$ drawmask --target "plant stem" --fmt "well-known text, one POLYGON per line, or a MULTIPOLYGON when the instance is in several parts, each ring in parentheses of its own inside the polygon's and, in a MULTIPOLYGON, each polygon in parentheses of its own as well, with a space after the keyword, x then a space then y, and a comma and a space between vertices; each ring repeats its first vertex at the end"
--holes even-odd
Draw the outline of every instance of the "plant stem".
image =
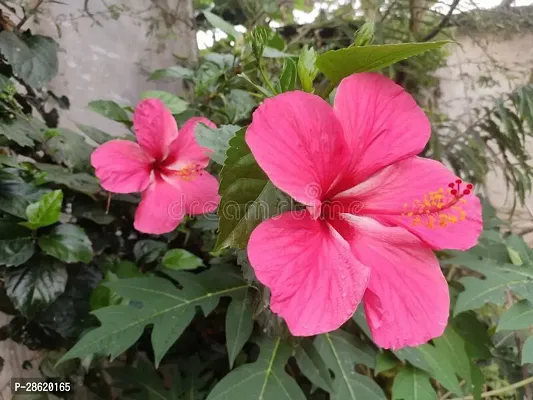
POLYGON ((26 14, 24 16, 21 20, 17 25, 16 27, 19 31, 22 27, 28 20, 30 18, 36 13, 38 9, 44 1, 45 0, 39 0, 38 2, 32 10, 26 14))
POLYGON ((335 89, 336 85, 332 82, 330 82, 324 91, 321 96, 323 99, 327 100, 332 91, 335 89))
MULTIPOLYGON (((497 389, 490 391, 485 392, 481 394, 481 398, 488 398, 492 396, 498 395, 509 391, 523 387, 533 382, 533 375, 531 377, 507 386, 497 389)), ((475 398, 471 395, 469 396, 461 397, 450 399, 451 400, 472 400, 475 398)))
POLYGON ((273 88, 272 84, 266 75, 265 71, 264 71, 262 63, 259 60, 258 65, 258 67, 264 82, 265 82, 272 93, 274 95, 278 92, 273 88))

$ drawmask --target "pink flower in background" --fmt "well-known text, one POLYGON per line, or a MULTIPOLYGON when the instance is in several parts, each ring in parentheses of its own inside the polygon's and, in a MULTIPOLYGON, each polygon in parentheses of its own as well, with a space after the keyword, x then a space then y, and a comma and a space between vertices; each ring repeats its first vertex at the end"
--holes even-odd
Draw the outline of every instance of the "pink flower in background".
POLYGON ((216 126, 206 118, 190 118, 179 131, 174 117, 159 99, 145 99, 136 107, 133 118, 133 124, 138 143, 125 140, 112 140, 100 146, 92 153, 91 162, 103 188, 113 193, 125 193, 142 192, 142 199, 136 211, 134 225, 137 230, 146 233, 161 234, 173 231, 183 219, 185 214, 195 215, 210 212, 216 209, 219 201, 217 180, 204 170, 209 160, 206 149, 197 144, 194 134, 195 126, 200 122, 212 127, 216 126))
POLYGON ((442 334, 448 321, 450 299, 447 284, 432 249, 467 249, 475 245, 482 229, 480 200, 471 191, 473 186, 465 184, 441 163, 415 156, 424 148, 430 137, 430 122, 410 95, 388 78, 374 73, 362 73, 345 78, 339 86, 333 107, 317 96, 297 91, 282 94, 264 102, 255 112, 245 139, 259 164, 276 186, 307 207, 303 210, 287 212, 261 223, 252 233, 248 247, 249 258, 258 279, 271 290, 271 310, 285 319, 291 332, 298 336, 308 336, 336 330, 351 317, 362 299, 366 317, 376 343, 385 348, 416 346, 442 334))

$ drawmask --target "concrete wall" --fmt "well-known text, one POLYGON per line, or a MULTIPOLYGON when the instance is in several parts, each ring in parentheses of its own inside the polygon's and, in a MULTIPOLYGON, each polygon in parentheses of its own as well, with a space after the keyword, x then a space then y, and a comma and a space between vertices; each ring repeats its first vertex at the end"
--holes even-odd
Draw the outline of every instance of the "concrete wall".
MULTIPOLYGON (((84 0, 66 0, 66 4, 44 3, 38 18, 28 22, 26 26, 34 32, 54 37, 60 46, 58 76, 47 86, 58 95, 66 95, 72 104, 69 110, 61 111, 60 126, 76 130, 75 122, 97 127, 112 134, 120 134, 124 127, 88 110, 87 105, 90 100, 109 99, 124 105, 134 105, 138 102, 140 93, 150 89, 159 89, 177 93, 183 89, 179 83, 146 82, 149 72, 176 64, 175 56, 193 61, 197 54, 195 34, 192 24, 192 0, 107 0, 107 4, 120 11, 117 19, 113 19, 113 13, 99 0, 88 0, 89 14, 84 9, 84 0), (157 26, 152 26, 156 20, 165 21, 157 26)), ((0 400, 8 400, 12 398, 9 385, 11 377, 34 377, 39 375, 38 367, 43 354, 31 351, 25 347, 8 340, 0 342, 0 356, 5 363, 0 368, 0 400), (31 361, 32 369, 22 369, 23 361, 31 361)), ((10 318, 0 312, 0 326, 7 324, 10 318)))
MULTIPOLYGON (((474 122, 477 117, 473 112, 474 108, 494 104, 494 99, 512 90, 520 85, 528 82, 533 72, 533 34, 528 32, 522 32, 516 35, 499 36, 484 34, 469 35, 463 34, 458 37, 458 45, 450 46, 452 52, 449 58, 447 67, 440 70, 438 74, 441 79, 440 89, 442 94, 439 103, 439 108, 453 119, 460 121, 465 127, 474 122), (487 82, 486 77, 490 77, 491 82, 487 82)), ((486 193, 494 206, 500 211, 501 217, 508 217, 515 197, 513 192, 507 190, 504 180, 500 171, 496 170, 489 174, 486 181, 487 185, 486 193)), ((533 195, 526 200, 527 206, 519 208, 515 213, 511 220, 513 227, 517 232, 527 229, 533 229, 533 195)), ((527 148, 533 158, 533 140, 529 140, 527 148)), ((529 234, 525 238, 533 245, 533 235, 529 234)))

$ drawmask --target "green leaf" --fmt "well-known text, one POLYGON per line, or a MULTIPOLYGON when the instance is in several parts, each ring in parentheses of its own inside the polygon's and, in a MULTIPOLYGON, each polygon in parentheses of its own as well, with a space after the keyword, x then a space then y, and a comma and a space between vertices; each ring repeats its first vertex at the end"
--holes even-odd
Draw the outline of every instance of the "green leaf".
POLYGON ((263 54, 268 39, 272 32, 270 29, 263 26, 257 26, 250 32, 250 39, 252 48, 252 52, 257 62, 261 62, 261 58, 263 54))
POLYGON ((25 317, 30 318, 40 311, 45 309, 64 292, 67 281, 67 272, 63 265, 54 261, 43 259, 37 264, 30 264, 16 268, 10 268, 7 272, 5 282, 5 286, 6 292, 16 309, 20 311, 25 317))
POLYGON ((0 52, 11 65, 15 74, 31 86, 36 88, 40 88, 55 77, 58 71, 57 44, 52 38, 39 35, 23 36, 19 36, 12 32, 8 31, 4 31, 0 33, 0 52))
POLYGON ((207 20, 212 26, 221 30, 225 33, 231 38, 236 41, 240 41, 243 39, 243 35, 235 29, 235 27, 218 16, 212 13, 207 11, 202 11, 207 20))
POLYGON ((136 242, 133 250, 135 258, 138 263, 144 263, 148 264, 155 261, 164 255, 168 248, 167 244, 163 242, 154 240, 148 240, 140 240, 136 242))
POLYGON ((298 366, 303 374, 308 378, 310 382, 329 393, 333 392, 331 376, 327 366, 315 347, 309 342, 302 342, 296 350, 295 357, 298 366))
POLYGON ((422 371, 409 367, 404 367, 395 377, 392 390, 392 400, 437 400, 437 394, 431 384, 429 375, 422 371))
POLYGON ((116 138, 111 135, 96 128, 89 126, 81 124, 77 124, 77 127, 87 136, 99 145, 116 138))
POLYGON ((533 364, 533 336, 531 336, 527 338, 527 339, 524 343, 522 350, 522 356, 521 363, 522 365, 527 364, 533 364))
POLYGON ((94 177, 94 176, 84 172, 74 173, 63 167, 58 165, 41 163, 36 163, 35 166, 41 171, 45 173, 42 178, 45 183, 52 183, 64 186, 69 189, 90 196, 94 195, 102 190, 99 183, 98 179, 94 177))
POLYGON ((232 371, 216 384, 214 388, 208 396, 207 400, 247 399, 262 400, 305 400, 305 396, 298 384, 285 372, 285 366, 292 352, 292 347, 287 344, 281 342, 280 338, 273 340, 263 336, 258 343, 261 351, 257 360, 253 363, 243 365, 232 371))
POLYGON ((295 57, 295 55, 281 51, 277 49, 270 47, 266 46, 264 49, 263 53, 263 57, 268 58, 290 58, 295 57))
POLYGON ((86 142, 85 138, 76 132, 61 128, 58 129, 54 129, 55 135, 46 140, 44 147, 45 152, 53 158, 56 163, 64 165, 71 169, 78 170, 90 170, 90 156, 94 148, 86 142))
POLYGON ((330 400, 385 400, 386 398, 382 390, 375 381, 364 375, 355 372, 355 364, 364 364, 372 368, 374 365, 375 355, 371 354, 365 349, 361 349, 360 345, 356 343, 354 338, 342 331, 334 331, 336 332, 320 335, 315 340, 314 345, 325 362, 328 368, 332 370, 335 376, 333 383, 333 392, 330 400))
POLYGON ((377 375, 382 372, 390 370, 397 367, 401 363, 389 352, 385 351, 377 354, 376 361, 376 366, 374 370, 374 375, 377 375))
POLYGON ((197 268, 203 265, 202 259, 187 251, 183 249, 170 249, 164 256, 162 262, 163 266, 169 269, 178 270, 192 270, 197 268))
POLYGON ((198 123, 195 129, 195 134, 197 142, 202 146, 213 151, 209 155, 212 160, 221 165, 224 165, 225 160, 230 141, 241 128, 235 125, 223 125, 218 128, 210 128, 202 123, 198 123))
POLYGON ((508 330, 515 330, 526 329, 533 326, 533 307, 531 303, 527 300, 523 300, 512 305, 512 307, 503 314, 498 324, 497 331, 508 330))
POLYGON ((237 76, 245 80, 255 88, 259 91, 266 97, 273 97, 274 95, 271 91, 263 87, 256 84, 244 73, 241 73, 237 76))
POLYGON ((231 122, 235 123, 242 120, 246 120, 250 118, 251 113, 257 104, 251 95, 246 91, 238 89, 234 89, 225 97, 224 101, 226 110, 225 110, 231 122))
POLYGON ((26 209, 28 205, 36 201, 38 201, 42 194, 49 192, 49 190, 27 183, 14 173, 9 173, 0 169, 0 210, 8 214, 24 219, 26 218, 26 209))
POLYGON ((112 101, 100 100, 95 101, 91 101, 89 104, 89 108, 93 111, 115 121, 125 123, 123 122, 130 123, 131 121, 128 115, 121 106, 116 103, 112 101))
POLYGON ((179 114, 187 110, 188 106, 187 102, 179 97, 167 92, 163 91, 151 90, 153 91, 146 91, 141 94, 141 99, 147 99, 151 98, 160 99, 170 111, 173 114, 179 114))
POLYGON ((354 46, 364 46, 369 45, 373 42, 374 38, 375 29, 375 25, 374 21, 367 21, 357 32, 355 37, 354 46))
POLYGON ((21 222, 20 225, 27 227, 33 230, 42 227, 51 225, 59 221, 59 220, 63 198, 63 192, 60 190, 56 190, 42 195, 38 202, 30 204, 26 209, 27 218, 27 222, 21 222))
POLYGON ((295 62, 291 58, 287 58, 285 61, 283 71, 278 84, 280 93, 294 90, 295 89, 297 74, 297 70, 295 62))
POLYGON ((312 94, 314 91, 313 83, 319 71, 316 65, 317 56, 315 50, 311 47, 303 47, 300 54, 297 67, 298 71, 298 76, 303 90, 312 94))
POLYGON ((93 312, 100 321, 101 326, 87 333, 59 362, 96 353, 107 354, 115 358, 132 345, 140 336, 147 325, 153 324, 152 337, 156 367, 170 347, 179 337, 195 316, 197 306, 201 307, 206 316, 212 312, 222 296, 230 296, 241 295, 248 290, 248 286, 241 277, 224 268, 217 268, 197 274, 168 270, 163 271, 169 276, 181 284, 183 289, 179 289, 168 280, 158 277, 149 277, 122 279, 106 283, 108 287, 119 295, 135 302, 135 306, 112 306, 99 309, 93 312), (137 306, 141 302, 143 307, 137 306))
POLYGON ((521 265, 524 263, 533 266, 533 250, 529 248, 523 238, 517 235, 512 234, 505 239, 511 262, 515 265, 521 265))
POLYGON ((444 387, 448 390, 451 391, 457 395, 462 395, 462 391, 453 366, 452 361, 453 355, 446 352, 446 350, 442 347, 435 347, 429 344, 425 344, 417 348, 421 351, 431 370, 431 375, 444 387))
POLYGON ((173 66, 168 68, 163 69, 159 69, 155 71, 150 75, 149 80, 175 79, 186 79, 191 80, 194 76, 194 71, 184 67, 180 66, 173 66))
POLYGON ((466 386, 469 387, 472 380, 470 363, 466 350, 466 342, 456 331, 451 325, 448 325, 443 335, 437 338, 433 339, 433 343, 437 350, 441 354, 447 354, 447 357, 456 374, 467 381, 468 385, 466 386))
POLYGON ((16 222, 3 218, 0 221, 0 265, 5 265, 8 267, 17 266, 23 264, 31 258, 34 253, 34 242, 31 236, 31 232, 20 226, 16 222))
POLYGON ((18 116, 17 114, 16 118, 8 122, 0 120, 0 136, 4 136, 9 140, 14 142, 20 146, 25 147, 29 147, 33 146, 35 142, 42 142, 44 139, 44 132, 47 128, 42 122, 30 116, 18 116))
POLYGON ((424 355, 420 349, 416 348, 405 347, 400 349, 392 351, 400 360, 409 362, 409 363, 417 368, 427 372, 432 373, 432 370, 424 355))
POLYGON ((218 210, 219 220, 219 231, 215 251, 228 247, 245 248, 251 233, 261 221, 279 213, 280 210, 278 206, 281 200, 279 193, 256 162, 250 150, 245 141, 245 130, 241 129, 230 141, 226 161, 221 173, 221 180, 219 191, 221 198, 218 210))
POLYGON ((56 226, 48 235, 40 236, 38 243, 42 250, 46 253, 66 263, 74 263, 79 262, 88 263, 92 261, 93 255, 92 243, 83 230, 83 229, 75 225, 67 224, 56 226))
POLYGON ((460 280, 465 290, 459 294, 454 311, 454 316, 464 311, 476 309, 481 307, 487 303, 493 303, 499 306, 503 306, 506 301, 506 291, 510 290, 526 298, 533 299, 533 291, 531 285, 533 278, 533 268, 528 266, 515 266, 510 264, 498 265, 494 261, 485 259, 465 263, 466 267, 474 270, 484 275, 486 279, 480 279, 472 277, 467 277, 460 280))
POLYGON ((380 70, 397 62, 423 53, 430 50, 437 49, 450 42, 448 41, 441 41, 437 42, 411 43, 362 46, 354 46, 338 50, 332 50, 317 56, 316 65, 321 72, 333 83, 338 83, 344 78, 355 73, 380 70))
POLYGON ((241 295, 234 296, 232 301, 229 306, 227 311, 225 324, 226 328, 226 345, 228 353, 229 364, 231 369, 237 356, 250 337, 253 327, 252 298, 249 292, 246 292, 241 295))

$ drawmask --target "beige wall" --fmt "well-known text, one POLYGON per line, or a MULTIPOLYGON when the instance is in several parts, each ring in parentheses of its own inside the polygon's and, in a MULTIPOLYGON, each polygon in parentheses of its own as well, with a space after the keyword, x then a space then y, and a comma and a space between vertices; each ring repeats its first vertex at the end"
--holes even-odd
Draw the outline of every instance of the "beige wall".
MULTIPOLYGON (((458 37, 458 45, 450 45, 451 55, 448 60, 448 66, 437 73, 441 79, 440 87, 442 95, 439 102, 439 108, 453 119, 461 121, 465 126, 475 121, 476 117, 473 112, 474 108, 493 104, 494 99, 522 84, 527 83, 533 71, 533 33, 522 32, 518 35, 507 36, 503 39, 498 36, 490 35, 467 35, 463 34, 458 37), (494 82, 490 85, 479 84, 484 77, 491 77, 494 82)), ((507 215, 513 204, 514 193, 507 190, 505 183, 500 173, 496 170, 490 173, 486 182, 486 193, 494 206, 499 210, 502 217, 507 215)), ((529 228, 533 228, 533 217, 526 207, 521 207, 512 218, 513 227, 518 231, 529 228)), ((530 195, 526 202, 533 213, 533 197, 530 195)), ((527 147, 533 157, 533 140, 529 140, 527 147)), ((528 241, 533 244, 533 235, 527 235, 528 241)))

